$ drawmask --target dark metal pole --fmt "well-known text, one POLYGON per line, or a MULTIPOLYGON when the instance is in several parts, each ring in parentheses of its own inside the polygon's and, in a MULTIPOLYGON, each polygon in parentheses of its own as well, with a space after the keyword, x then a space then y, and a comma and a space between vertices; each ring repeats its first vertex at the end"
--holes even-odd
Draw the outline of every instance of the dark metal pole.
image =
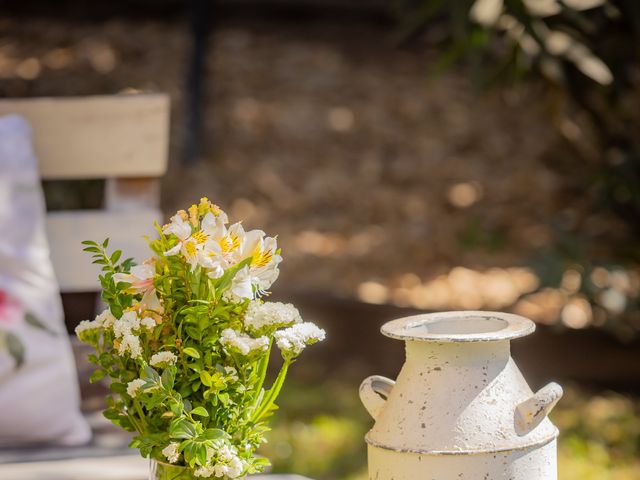
POLYGON ((189 165, 198 163, 202 154, 202 138, 204 122, 204 113, 206 74, 205 62, 208 49, 208 42, 213 24, 214 0, 189 0, 189 24, 192 40, 191 57, 187 76, 185 101, 186 111, 186 129, 184 143, 183 163, 189 165))

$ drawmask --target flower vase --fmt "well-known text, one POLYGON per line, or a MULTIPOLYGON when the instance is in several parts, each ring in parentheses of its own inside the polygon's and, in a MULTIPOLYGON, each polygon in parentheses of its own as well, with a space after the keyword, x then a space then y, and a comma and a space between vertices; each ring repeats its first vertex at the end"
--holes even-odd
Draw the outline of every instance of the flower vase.
POLYGON ((177 466, 151 459, 150 462, 150 467, 149 480, 198 480, 198 477, 195 476, 192 469, 184 466, 177 466))
MULTIPOLYGON (((174 465, 151 459, 150 462, 150 467, 149 480, 203 480, 203 477, 198 477, 194 474, 193 469, 183 466, 174 465)), ((241 477, 234 480, 245 480, 247 477, 241 477)), ((227 480, 226 476, 221 480, 227 480)))

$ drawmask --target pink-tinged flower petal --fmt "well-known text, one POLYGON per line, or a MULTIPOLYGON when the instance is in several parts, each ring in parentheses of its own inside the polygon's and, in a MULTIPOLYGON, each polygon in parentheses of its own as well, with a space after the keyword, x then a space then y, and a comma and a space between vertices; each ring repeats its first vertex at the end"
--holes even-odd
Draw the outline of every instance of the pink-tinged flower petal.
POLYGON ((0 323, 11 324, 18 321, 24 317, 24 310, 18 300, 12 297, 4 291, 0 290, 0 323))

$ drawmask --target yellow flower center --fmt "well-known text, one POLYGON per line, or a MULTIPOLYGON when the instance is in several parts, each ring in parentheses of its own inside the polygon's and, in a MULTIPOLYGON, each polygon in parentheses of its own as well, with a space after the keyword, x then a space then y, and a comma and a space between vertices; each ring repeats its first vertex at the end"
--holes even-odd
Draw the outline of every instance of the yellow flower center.
POLYGON ((185 242, 184 247, 188 257, 194 257, 196 254, 196 244, 193 242, 185 242))
POLYGON ((219 243, 223 253, 227 253, 232 251, 236 249, 240 246, 240 240, 236 234, 230 234, 221 239, 219 243))
POLYGON ((208 235, 201 230, 199 231, 194 233, 191 238, 198 244, 202 244, 203 243, 207 240, 208 236, 208 235))
POLYGON ((270 251, 263 251, 257 246, 252 254, 252 258, 251 265, 258 268, 263 267, 269 264, 273 257, 273 253, 270 251))

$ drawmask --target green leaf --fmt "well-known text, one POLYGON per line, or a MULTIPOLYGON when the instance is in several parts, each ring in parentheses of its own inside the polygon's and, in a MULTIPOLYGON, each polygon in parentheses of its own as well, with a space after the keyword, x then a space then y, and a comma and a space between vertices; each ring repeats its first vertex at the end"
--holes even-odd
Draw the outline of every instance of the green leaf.
POLYGON ((109 387, 111 391, 115 393, 122 394, 126 393, 127 387, 127 385, 123 383, 112 382, 109 387))
POLYGON ((206 429, 203 433, 202 438, 206 439, 207 440, 217 440, 226 437, 226 433, 223 430, 219 429, 211 428, 213 429, 206 429))
POLYGON ((111 262, 111 263, 116 264, 120 258, 122 253, 122 251, 121 250, 118 250, 114 251, 110 258, 111 262))
POLYGON ((113 408, 110 408, 103 411, 103 416, 108 419, 110 420, 114 420, 119 419, 121 415, 120 411, 117 410, 113 408))
POLYGON ((32 313, 26 312, 25 319, 26 323, 34 327, 45 331, 53 336, 57 336, 59 334, 53 330, 43 323, 36 317, 32 313))
POLYGON ((197 460, 200 465, 206 465, 207 461, 207 454, 206 447, 203 443, 200 443, 196 444, 196 456, 197 460))
POLYGON ((185 418, 178 418, 171 422, 169 432, 171 437, 181 439, 191 439, 197 436, 197 432, 196 427, 185 418))
POLYGON ((195 348, 191 347, 187 347, 182 350, 184 354, 185 354, 191 357, 198 359, 200 358, 200 354, 195 348))
POLYGON ((172 389, 174 385, 175 377, 173 368, 166 368, 163 372, 161 378, 162 385, 168 390, 172 389))
POLYGON ((202 383, 203 384, 208 387, 212 387, 213 381, 211 375, 206 371, 201 371, 200 374, 200 379, 202 383))
POLYGON ((16 368, 21 367, 24 362, 25 354, 25 350, 24 346, 19 338, 14 334, 10 332, 5 332, 5 339, 7 347, 9 353, 16 363, 16 368))
POLYGON ((209 417, 209 414, 207 410, 202 406, 199 406, 194 409, 191 412, 192 415, 196 415, 205 417, 209 417))
POLYGON ((200 341, 202 337, 202 334, 200 330, 194 327, 190 326, 185 326, 185 331, 188 335, 190 337, 196 340, 200 341))
POLYGON ((144 372, 144 379, 155 383, 159 381, 160 381, 160 376, 157 371, 148 365, 145 365, 143 370, 144 372))
POLYGON ((105 370, 99 369, 93 372, 90 377, 90 383, 95 383, 101 380, 105 377, 107 373, 105 370))

